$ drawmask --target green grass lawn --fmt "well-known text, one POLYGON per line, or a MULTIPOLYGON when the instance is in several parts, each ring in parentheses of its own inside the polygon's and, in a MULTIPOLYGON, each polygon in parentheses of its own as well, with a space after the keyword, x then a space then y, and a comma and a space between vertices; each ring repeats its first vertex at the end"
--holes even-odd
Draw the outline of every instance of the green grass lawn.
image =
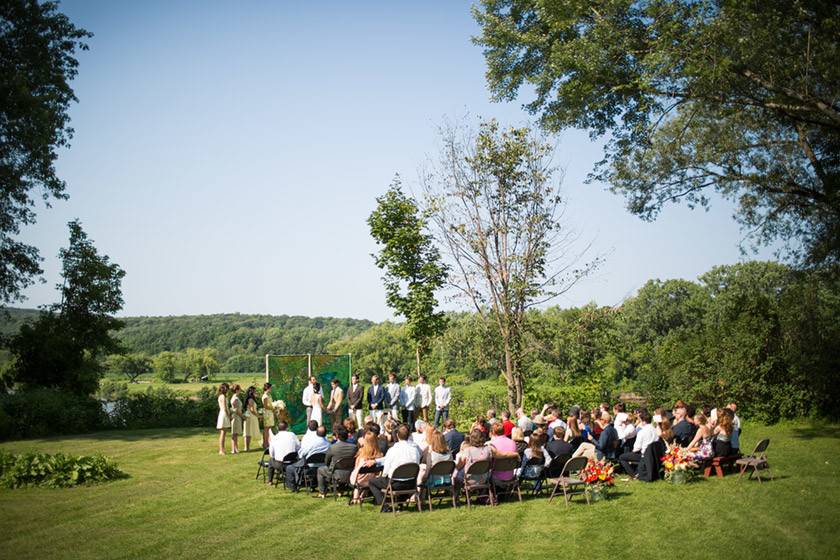
POLYGON ((294 495, 254 480, 259 452, 223 457, 216 455, 214 432, 200 429, 106 432, 82 436, 3 443, 0 448, 15 452, 30 450, 84 454, 101 452, 113 457, 131 478, 105 484, 69 489, 0 490, 0 558, 47 556, 59 558, 123 558, 146 557, 201 558, 297 557, 302 558, 433 558, 604 557, 654 557, 800 558, 835 557, 840 541, 835 525, 840 514, 840 486, 837 479, 840 459, 840 426, 818 426, 801 423, 767 427, 745 424, 743 446, 753 446, 759 437, 771 437, 769 456, 777 479, 773 482, 738 481, 736 476, 701 481, 681 487, 664 483, 618 482, 614 499, 589 506, 577 501, 565 509, 562 500, 550 504, 543 498, 468 510, 444 508, 427 513, 378 514, 367 504, 363 512, 331 499, 321 501, 306 493, 294 495))

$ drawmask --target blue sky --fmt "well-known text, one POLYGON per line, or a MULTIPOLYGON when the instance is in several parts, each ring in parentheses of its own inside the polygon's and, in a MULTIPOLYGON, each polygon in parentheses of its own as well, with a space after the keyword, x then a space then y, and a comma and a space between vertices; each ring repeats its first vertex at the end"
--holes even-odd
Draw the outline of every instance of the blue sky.
MULTIPOLYGON (((28 289, 26 307, 54 302, 59 269, 56 255, 67 239, 66 222, 78 217, 97 247, 125 269, 123 315, 167 315, 231 312, 342 316, 382 320, 391 317, 371 254, 376 249, 364 222, 396 172, 415 189, 418 167, 436 152, 435 126, 444 119, 471 114, 521 126, 530 118, 520 107, 528 98, 503 104, 489 102, 481 51, 469 41, 477 30, 466 2, 228 2, 65 0, 60 7, 77 24, 95 33, 88 52, 81 53, 79 75, 73 84, 80 102, 70 109, 76 134, 71 148, 62 153, 57 167, 71 198, 39 211, 39 221, 21 236, 41 249, 47 283, 28 289)), ((709 213, 671 206, 655 223, 645 223, 624 210, 624 199, 583 181, 601 152, 584 131, 569 131, 560 136, 556 161, 566 169, 564 184, 569 224, 607 260, 597 273, 555 302, 561 305, 618 304, 651 278, 694 278, 715 265, 738 262, 740 233, 728 204, 717 200, 709 213)))

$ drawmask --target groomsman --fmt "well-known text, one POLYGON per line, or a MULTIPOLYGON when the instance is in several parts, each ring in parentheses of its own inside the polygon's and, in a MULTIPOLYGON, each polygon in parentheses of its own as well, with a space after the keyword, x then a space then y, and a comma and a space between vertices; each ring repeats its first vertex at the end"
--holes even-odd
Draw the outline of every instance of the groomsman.
POLYGON ((379 423, 382 414, 383 408, 386 403, 387 392, 380 382, 378 374, 372 377, 372 385, 368 388, 367 395, 370 412, 374 422, 379 423))
POLYGON ((415 411, 417 403, 417 398, 416 387, 412 384, 412 380, 411 376, 406 376, 405 383, 400 392, 400 402, 402 409, 402 418, 404 423, 411 427, 414 427, 415 411))
POLYGON ((417 401, 417 405, 419 409, 419 417, 426 422, 428 422, 428 410, 432 403, 432 392, 431 387, 427 384, 425 375, 421 374, 418 379, 418 382, 416 386, 417 401))
POLYGON ((434 421, 435 428, 438 428, 441 423, 444 424, 448 418, 449 408, 449 404, 451 400, 451 393, 450 389, 446 384, 445 378, 441 376, 439 379, 439 383, 434 392, 435 402, 436 407, 434 421))
POLYGON ((344 392, 337 379, 333 378, 331 382, 332 389, 330 399, 327 408, 327 412, 329 412, 331 417, 331 422, 334 429, 338 426, 340 426, 342 421, 342 412, 341 408, 343 404, 344 396, 344 392))
POLYGON ((400 399, 400 386, 397 380, 397 375, 393 372, 388 374, 389 382, 386 388, 388 395, 388 401, 387 405, 390 409, 390 413, 394 421, 398 421, 398 410, 400 399))
POLYGON ((347 399, 348 398, 349 413, 350 417, 354 418, 358 427, 360 428, 364 426, 363 421, 363 407, 364 391, 362 386, 359 382, 358 376, 354 374, 351 378, 351 385, 348 391, 347 399))

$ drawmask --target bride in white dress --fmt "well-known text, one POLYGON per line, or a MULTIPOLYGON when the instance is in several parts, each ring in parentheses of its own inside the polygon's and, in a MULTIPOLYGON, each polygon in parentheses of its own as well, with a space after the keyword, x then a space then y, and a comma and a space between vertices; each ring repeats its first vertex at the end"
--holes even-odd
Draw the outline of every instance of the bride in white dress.
POLYGON ((322 416, 323 400, 320 383, 316 382, 313 386, 313 390, 310 399, 312 410, 310 420, 316 420, 319 426, 323 425, 322 416))

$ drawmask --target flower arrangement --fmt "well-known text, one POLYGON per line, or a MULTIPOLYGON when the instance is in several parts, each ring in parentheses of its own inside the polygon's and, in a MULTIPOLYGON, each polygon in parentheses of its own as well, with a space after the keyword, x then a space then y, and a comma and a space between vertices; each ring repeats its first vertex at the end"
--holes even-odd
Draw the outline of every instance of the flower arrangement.
POLYGON ((286 403, 282 400, 276 400, 272 402, 272 406, 276 420, 279 421, 284 421, 288 423, 290 422, 290 418, 288 413, 286 409, 286 403))
POLYGON ((684 483, 695 477, 698 466, 693 453, 678 445, 669 447, 664 457, 662 457, 662 464, 665 471, 665 479, 675 483, 684 483))
POLYGON ((580 477, 582 481, 586 483, 585 491, 591 501, 597 501, 604 500, 608 498, 609 489, 614 485, 614 476, 613 472, 614 468, 612 464, 603 460, 597 461, 590 459, 586 467, 580 471, 580 477))

